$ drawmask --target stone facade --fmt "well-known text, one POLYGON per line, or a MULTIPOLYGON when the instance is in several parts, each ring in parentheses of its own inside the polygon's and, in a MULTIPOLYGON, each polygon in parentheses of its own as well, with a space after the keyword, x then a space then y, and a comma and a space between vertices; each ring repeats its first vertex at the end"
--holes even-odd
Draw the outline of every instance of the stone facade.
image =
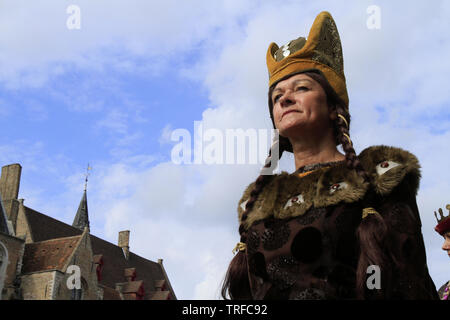
POLYGON ((16 236, 24 239, 26 244, 27 243, 32 243, 33 241, 29 227, 29 225, 26 219, 23 199, 19 200, 14 200, 17 204, 17 216, 16 223, 14 224, 16 236))
POLYGON ((100 299, 96 271, 94 267, 91 243, 89 233, 85 230, 76 249, 74 251, 72 257, 68 261, 63 271, 65 272, 62 277, 58 279, 58 287, 62 288, 59 295, 55 296, 55 300, 62 300, 71 299, 72 295, 72 290, 68 289, 67 282, 72 273, 67 273, 69 266, 76 266, 80 268, 82 298, 86 300, 96 300, 100 299))
POLYGON ((0 299, 20 298, 17 295, 18 278, 17 276, 20 272, 25 244, 23 240, 0 232, 0 249, 1 253, 0 274, 0 299))
POLYGON ((28 274, 21 275, 21 289, 22 295, 24 300, 51 300, 53 296, 54 286, 54 282, 56 275, 56 271, 41 271, 28 274))

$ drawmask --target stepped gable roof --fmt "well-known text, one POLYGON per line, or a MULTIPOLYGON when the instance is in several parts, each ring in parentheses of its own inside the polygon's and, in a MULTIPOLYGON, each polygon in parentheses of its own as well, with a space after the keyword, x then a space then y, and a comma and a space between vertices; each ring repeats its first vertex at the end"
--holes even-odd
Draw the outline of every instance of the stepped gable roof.
POLYGON ((126 281, 124 273, 124 270, 128 268, 135 268, 136 272, 136 280, 144 280, 144 289, 147 291, 151 291, 155 290, 155 281, 165 279, 162 269, 160 264, 141 257, 131 252, 128 260, 125 259, 122 248, 107 241, 91 235, 91 240, 94 254, 102 254, 103 256, 102 278, 101 283, 107 286, 114 288, 116 283, 121 283, 126 281))
POLYGON ((120 294, 117 290, 105 286, 101 286, 103 290, 103 300, 122 300, 120 294))
MULTIPOLYGON (((90 234, 93 253, 95 255, 102 255, 103 263, 101 284, 106 287, 115 288, 115 284, 125 282, 124 269, 131 268, 135 268, 137 276, 136 280, 144 280, 144 288, 146 292, 155 291, 155 281, 160 280, 165 280, 164 273, 160 264, 149 260, 131 252, 127 261, 124 256, 122 249, 116 245, 90 234)), ((33 241, 43 241, 51 239, 81 235, 82 231, 72 226, 24 206, 27 220, 29 224, 33 241)))
POLYGON ((125 282, 122 288, 122 293, 138 293, 142 286, 143 282, 142 280, 138 280, 138 281, 125 282))
POLYGON ((63 269, 75 249, 80 241, 81 235, 78 236, 61 238, 26 244, 23 258, 22 273, 26 274, 32 272, 56 270, 63 271, 63 269))
POLYGON ((155 282, 155 287, 158 288, 163 288, 161 287, 165 286, 166 283, 165 280, 158 280, 156 281, 155 282))
POLYGON ((154 292, 150 292, 146 295, 145 299, 152 300, 166 300, 169 298, 170 292, 168 291, 152 291, 154 292))

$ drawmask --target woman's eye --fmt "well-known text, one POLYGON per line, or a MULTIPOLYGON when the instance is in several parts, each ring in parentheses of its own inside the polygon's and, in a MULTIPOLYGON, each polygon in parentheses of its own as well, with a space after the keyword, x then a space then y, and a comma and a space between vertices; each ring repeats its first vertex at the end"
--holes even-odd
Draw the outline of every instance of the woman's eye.
POLYGON ((298 86, 300 87, 296 87, 296 91, 303 90, 308 90, 308 88, 304 86, 298 86))
POLYGON ((278 95, 277 95, 273 98, 273 102, 276 103, 279 99, 281 96, 281 94, 278 95))

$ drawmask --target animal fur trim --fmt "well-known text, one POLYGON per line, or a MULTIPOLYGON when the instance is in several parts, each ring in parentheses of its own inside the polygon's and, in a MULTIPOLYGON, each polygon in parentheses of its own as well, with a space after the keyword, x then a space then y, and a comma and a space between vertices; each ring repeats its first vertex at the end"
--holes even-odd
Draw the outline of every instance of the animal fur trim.
POLYGON ((366 149, 358 156, 364 168, 370 175, 371 179, 371 183, 375 191, 381 195, 387 195, 398 185, 405 179, 410 188, 410 190, 414 192, 414 197, 417 193, 421 176, 420 169, 420 165, 417 158, 409 152, 398 148, 387 146, 374 146, 366 149), (390 161, 400 164, 385 171, 381 176, 377 171, 376 167, 386 161, 390 161))
MULTIPOLYGON (((284 219, 302 215, 312 207, 325 207, 342 203, 351 203, 361 200, 369 188, 369 183, 365 182, 355 171, 347 168, 345 162, 335 166, 321 168, 304 177, 284 172, 278 175, 274 175, 263 189, 256 201, 244 224, 246 230, 257 221, 272 217, 279 219, 284 219)), ((412 154, 399 148, 384 146, 373 146, 364 150, 359 156, 362 165, 370 177, 373 190, 381 195, 387 195, 405 179, 415 196, 419 187, 420 175, 420 166, 416 157, 412 154)), ((250 198, 250 194, 254 187, 255 183, 251 183, 246 189, 238 205, 238 215, 240 224, 244 210, 241 206, 250 198)))

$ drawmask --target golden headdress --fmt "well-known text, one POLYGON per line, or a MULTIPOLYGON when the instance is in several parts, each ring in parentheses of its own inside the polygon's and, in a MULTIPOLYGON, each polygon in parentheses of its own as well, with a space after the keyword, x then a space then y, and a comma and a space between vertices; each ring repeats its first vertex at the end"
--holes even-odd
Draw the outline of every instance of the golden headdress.
POLYGON ((442 235, 447 232, 450 231, 450 204, 448 204, 447 203, 446 208, 449 212, 449 215, 445 216, 444 217, 443 211, 440 207, 438 210, 440 217, 437 216, 436 212, 434 212, 436 219, 438 223, 435 228, 435 231, 442 235))
POLYGON ((335 23, 330 13, 324 11, 317 16, 311 28, 307 40, 303 37, 293 40, 280 48, 276 43, 271 43, 268 49, 266 59, 269 75, 269 87, 288 76, 297 73, 310 70, 319 70, 325 77, 336 93, 345 104, 347 109, 349 103, 343 66, 343 57, 341 43, 338 31, 335 23))

